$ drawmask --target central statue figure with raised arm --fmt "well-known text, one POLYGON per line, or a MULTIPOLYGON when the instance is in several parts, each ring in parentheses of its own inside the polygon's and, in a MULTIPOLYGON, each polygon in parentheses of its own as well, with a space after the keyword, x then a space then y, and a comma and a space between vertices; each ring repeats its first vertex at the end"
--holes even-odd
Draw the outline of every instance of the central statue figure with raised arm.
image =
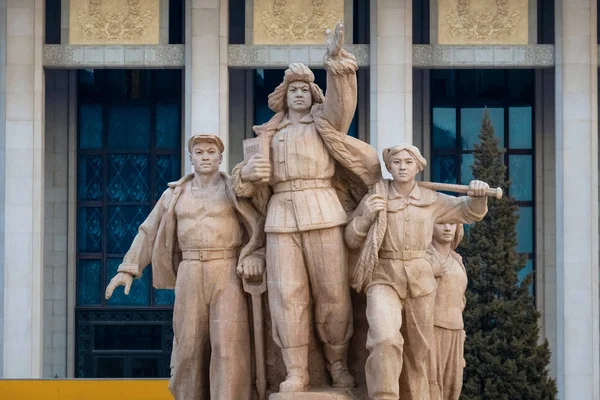
POLYGON ((343 231, 348 209, 353 207, 349 191, 375 183, 380 175, 380 166, 375 150, 366 144, 347 135, 357 103, 356 58, 342 49, 343 24, 339 22, 333 34, 329 30, 324 65, 327 71, 327 95, 315 84, 313 72, 302 63, 292 63, 285 72, 284 80, 269 96, 268 106, 276 113, 266 124, 254 127, 254 131, 268 143, 270 157, 257 155, 237 165, 233 170, 234 186, 237 196, 252 198, 256 206, 266 212, 268 296, 275 342, 281 349, 287 372, 286 380, 280 384, 280 392, 303 392, 308 384, 309 305, 311 292, 314 300, 316 330, 323 347, 327 367, 334 387, 350 387, 355 384, 347 366, 348 343, 353 333, 352 308, 349 289, 347 259, 343 231), (345 181, 348 191, 339 190, 345 181))

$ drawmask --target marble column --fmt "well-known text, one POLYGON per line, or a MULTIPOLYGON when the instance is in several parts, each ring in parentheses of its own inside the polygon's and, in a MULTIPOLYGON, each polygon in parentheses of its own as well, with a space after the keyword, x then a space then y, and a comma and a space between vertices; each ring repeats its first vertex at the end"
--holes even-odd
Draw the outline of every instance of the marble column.
POLYGON ((44 242, 43 238, 44 206, 43 196, 44 184, 44 72, 42 67, 44 35, 44 0, 2 1, 6 6, 6 12, 0 22, 0 29, 6 28, 6 52, 5 65, 1 65, 0 69, 5 68, 5 115, 2 122, 5 135, 4 150, 4 188, 4 254, 0 261, 3 265, 4 290, 2 360, 4 378, 39 378, 42 373, 43 333, 43 266, 44 242))
POLYGON ((214 133, 220 136, 226 148, 221 170, 229 171, 229 160, 228 147, 229 141, 228 122, 228 69, 227 60, 228 38, 228 0, 186 0, 185 81, 185 137, 188 138, 197 133, 214 133))
POLYGON ((392 145, 403 142, 412 143, 413 130, 412 125, 413 112, 412 99, 412 0, 387 1, 383 0, 371 0, 370 43, 370 88, 371 92, 370 115, 370 142, 381 155, 381 150, 392 145))
POLYGON ((560 398, 565 400, 586 399, 598 400, 600 396, 599 353, 599 337, 600 333, 598 307, 599 296, 598 233, 598 117, 597 99, 598 95, 597 17, 596 0, 555 0, 556 27, 556 87, 556 233, 557 347, 557 380, 560 398))

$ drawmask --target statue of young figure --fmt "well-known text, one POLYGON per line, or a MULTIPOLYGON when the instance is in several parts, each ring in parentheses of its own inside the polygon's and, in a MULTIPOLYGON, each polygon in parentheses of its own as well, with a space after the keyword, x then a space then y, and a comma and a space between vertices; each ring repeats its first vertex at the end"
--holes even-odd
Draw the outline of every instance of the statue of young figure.
POLYGON ((173 322, 174 337, 169 388, 176 400, 222 399, 237 400, 251 400, 251 349, 246 298, 239 275, 243 274, 248 277, 261 276, 264 269, 264 219, 247 199, 236 199, 230 177, 218 171, 224 147, 219 137, 211 134, 194 135, 187 143, 194 172, 169 185, 148 217, 140 227, 138 233, 118 270, 106 289, 106 299, 110 298, 115 288, 121 285, 125 285, 125 294, 129 293, 133 278, 140 277, 145 267, 152 262, 153 287, 175 289, 175 298, 173 322))
POLYGON ((323 346, 327 367, 335 387, 350 387, 355 384, 347 366, 348 343, 353 333, 352 308, 349 289, 347 257, 342 229, 348 217, 335 178, 341 174, 354 178, 355 185, 346 187, 351 191, 361 186, 365 189, 352 206, 352 210, 366 191, 366 185, 375 183, 380 176, 380 165, 375 150, 365 143, 346 135, 355 111, 357 98, 356 71, 358 67, 354 56, 341 48, 343 41, 343 25, 339 22, 333 35, 328 31, 328 47, 324 62, 327 73, 327 95, 315 84, 313 72, 301 63, 292 63, 285 72, 284 80, 269 96, 269 106, 276 114, 265 124, 253 128, 258 135, 265 135, 269 148, 270 158, 258 155, 237 165, 232 172, 236 194, 241 197, 251 197, 259 209, 266 210, 268 296, 275 342, 281 349, 287 372, 286 380, 280 384, 280 392, 303 392, 308 384, 309 305, 311 291, 314 303, 316 331, 323 346))
POLYGON ((366 313, 369 326, 367 345, 369 353, 365 367, 369 399, 410 399, 419 400, 430 399, 427 372, 428 353, 433 339, 433 322, 436 282, 426 255, 426 250, 432 238, 435 222, 470 223, 481 220, 487 212, 486 183, 479 181, 470 181, 470 197, 453 197, 420 187, 414 178, 427 164, 417 147, 403 144, 383 150, 383 159, 394 180, 381 180, 373 189, 374 193, 365 196, 348 223, 344 234, 349 248, 362 249, 354 272, 352 285, 359 291, 365 290, 367 297, 366 313))
POLYGON ((434 310, 434 339, 430 350, 429 365, 429 383, 431 400, 459 400, 463 382, 463 370, 465 366, 464 353, 465 334, 462 315, 466 302, 465 293, 467 286, 467 274, 460 255, 455 251, 464 235, 464 229, 462 224, 444 224, 435 224, 432 242, 427 249, 427 257, 432 265, 433 273, 436 278, 437 286, 434 310))

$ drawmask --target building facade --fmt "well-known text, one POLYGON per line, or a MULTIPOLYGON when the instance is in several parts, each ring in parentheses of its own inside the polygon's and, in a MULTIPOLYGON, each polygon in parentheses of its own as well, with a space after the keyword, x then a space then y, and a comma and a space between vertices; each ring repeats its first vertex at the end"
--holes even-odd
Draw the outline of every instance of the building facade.
POLYGON ((323 26, 333 27, 340 18, 345 21, 345 47, 358 59, 358 106, 349 134, 372 144, 377 150, 405 141, 419 146, 430 163, 422 179, 467 184, 484 108, 489 110, 512 185, 509 192, 519 204, 518 250, 529 258, 521 275, 534 274, 532 292, 541 315, 541 332, 552 348, 551 373, 557 378, 561 399, 600 399, 600 363, 598 207, 598 9, 596 0, 395 0, 9 0, 0 0, 0 378, 167 377, 172 339, 172 291, 153 290, 149 268, 127 297, 120 291, 105 301, 104 289, 149 211, 169 182, 190 170, 184 143, 196 132, 218 133, 227 147, 222 168, 229 171, 242 157, 242 139, 253 137, 252 126, 271 118, 266 96, 277 86, 288 63, 302 61, 314 69, 317 83, 325 90, 323 26))

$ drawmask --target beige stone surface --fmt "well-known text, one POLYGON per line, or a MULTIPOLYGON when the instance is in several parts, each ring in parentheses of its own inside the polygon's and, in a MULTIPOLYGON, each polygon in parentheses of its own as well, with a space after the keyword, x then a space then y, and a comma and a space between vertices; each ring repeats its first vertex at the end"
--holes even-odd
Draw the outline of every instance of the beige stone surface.
POLYGON ((276 114, 270 121, 253 129, 259 135, 266 135, 271 145, 268 158, 259 154, 237 165, 233 171, 235 191, 238 196, 252 198, 257 207, 266 212, 268 296, 274 343, 280 348, 287 374, 285 381, 280 384, 280 392, 304 392, 309 384, 310 303, 314 303, 314 324, 318 337, 323 344, 323 355, 334 387, 353 387, 354 381, 348 370, 347 355, 349 341, 353 334, 352 311, 348 281, 348 274, 342 226, 345 222, 345 207, 352 206, 351 201, 341 198, 331 183, 337 173, 344 171, 354 177, 355 190, 377 181, 380 168, 375 152, 366 144, 345 136, 356 108, 356 61, 354 56, 341 49, 343 41, 343 24, 338 24, 334 33, 329 36, 325 62, 328 78, 327 97, 314 83, 314 74, 302 63, 292 63, 285 74, 284 81, 269 97, 269 106, 276 114))
POLYGON ((384 150, 383 155, 385 163, 394 180, 381 180, 363 200, 351 217, 345 231, 346 242, 351 249, 361 249, 358 261, 352 275, 352 284, 357 290, 366 292, 367 297, 366 314, 369 326, 367 341, 368 356, 365 367, 368 394, 371 399, 401 398, 406 399, 429 399, 428 358, 433 337, 435 294, 436 284, 430 263, 426 257, 426 250, 432 238, 435 222, 460 223, 469 223, 481 220, 487 212, 488 185, 480 181, 472 181, 469 186, 471 196, 457 198, 419 187, 414 178, 427 164, 417 147, 403 144, 384 150))
POLYGON ((342 389, 320 388, 315 388, 303 393, 274 393, 269 396, 269 400, 355 400, 356 398, 351 391, 342 389))
POLYGON ((251 348, 248 317, 248 309, 240 275, 249 278, 262 276, 264 268, 263 218, 246 199, 236 199, 228 176, 217 171, 222 160, 223 144, 216 135, 196 135, 187 143, 195 173, 186 176, 177 182, 171 183, 139 230, 117 273, 106 288, 106 298, 110 297, 116 287, 123 285, 128 295, 134 277, 140 277, 146 266, 152 262, 153 287, 158 288, 175 288, 175 300, 173 321, 174 337, 169 388, 176 399, 251 399, 251 348))
POLYGON ((435 224, 433 239, 427 250, 427 257, 431 264, 437 285, 434 310, 434 325, 433 342, 430 350, 428 382, 429 381, 431 400, 458 400, 462 389, 463 379, 463 371, 465 366, 464 351, 465 332, 462 315, 466 302, 465 294, 467 286, 467 278, 466 271, 461 257, 454 251, 464 236, 464 230, 462 225, 448 224, 435 224))
POLYGON ((326 29, 333 26, 339 21, 344 19, 344 0, 253 0, 253 44, 322 44, 326 29))
POLYGON ((70 0, 69 13, 69 44, 159 44, 160 34, 160 0, 70 0))
POLYGON ((437 12, 438 44, 528 44, 528 24, 529 0, 438 0, 437 12))

